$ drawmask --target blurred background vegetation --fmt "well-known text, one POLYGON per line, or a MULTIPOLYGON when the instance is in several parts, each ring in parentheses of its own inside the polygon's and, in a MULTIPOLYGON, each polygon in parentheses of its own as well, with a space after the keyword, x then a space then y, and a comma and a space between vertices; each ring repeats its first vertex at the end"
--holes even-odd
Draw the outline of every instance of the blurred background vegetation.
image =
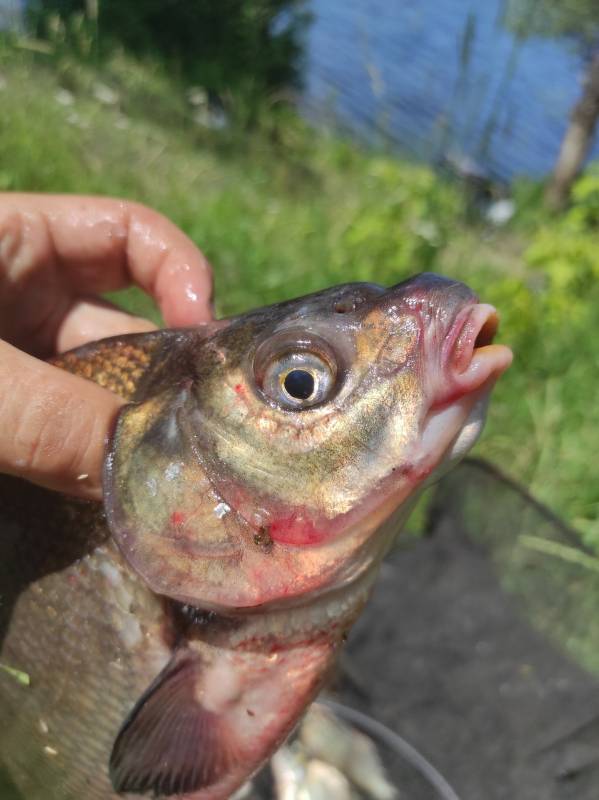
MULTIPOLYGON (((502 336, 515 350, 514 366, 498 386, 486 434, 477 449, 521 482, 579 530, 582 540, 599 552, 599 487, 593 470, 599 448, 599 404, 595 401, 599 356, 599 167, 583 161, 594 140, 593 100, 581 93, 587 127, 576 167, 547 207, 544 181, 510 175, 508 182, 466 167, 454 158, 436 158, 436 165, 399 156, 384 136, 364 142, 298 113, 305 62, 303 44, 317 12, 303 0, 140 1, 133 4, 108 0, 51 0, 32 4, 0 39, 0 190, 94 193, 129 197, 159 209, 183 228, 201 247, 215 266, 218 313, 228 314, 353 279, 391 284, 417 271, 432 270, 465 280, 502 312, 502 336)), ((535 3, 510 4, 501 23, 517 43, 529 36, 569 36, 580 45, 579 57, 586 70, 594 63, 597 16, 587 14, 597 3, 561 3, 568 15, 549 14, 550 0, 536 3, 548 25, 542 30, 534 28, 535 3)), ((475 32, 473 16, 467 16, 455 53, 462 72, 467 68, 475 32)), ((156 313, 141 295, 129 292, 123 301, 141 313, 156 313)), ((376 69, 367 73, 376 84, 376 69)), ((351 58, 362 58, 356 46, 351 58)))

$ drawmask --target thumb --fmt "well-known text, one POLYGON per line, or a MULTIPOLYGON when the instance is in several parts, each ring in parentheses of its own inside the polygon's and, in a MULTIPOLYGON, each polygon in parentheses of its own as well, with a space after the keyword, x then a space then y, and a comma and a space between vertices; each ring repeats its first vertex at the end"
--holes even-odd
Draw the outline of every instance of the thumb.
POLYGON ((87 499, 99 500, 102 496, 101 476, 105 442, 122 401, 117 396, 89 381, 66 372, 26 354, 0 340, 0 472, 21 477, 43 486, 87 499))

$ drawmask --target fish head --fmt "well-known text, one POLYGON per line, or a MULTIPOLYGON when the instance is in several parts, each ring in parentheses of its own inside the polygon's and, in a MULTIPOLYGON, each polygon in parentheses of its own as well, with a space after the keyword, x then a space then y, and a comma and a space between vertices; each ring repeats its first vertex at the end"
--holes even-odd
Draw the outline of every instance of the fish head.
POLYGON ((261 309, 208 328, 170 333, 141 380, 138 397, 121 411, 105 464, 106 511, 112 533, 129 564, 155 592, 177 602, 164 605, 184 617, 176 623, 174 656, 136 705, 116 738, 110 761, 110 775, 116 791, 177 795, 189 800, 221 800, 258 768, 286 737, 324 681, 345 634, 367 598, 376 571, 417 493, 469 449, 482 429, 488 393, 512 356, 507 348, 492 343, 498 315, 462 284, 426 273, 389 289, 371 284, 351 284, 261 309))
POLYGON ((391 545, 403 517, 420 490, 471 448, 483 427, 488 393, 512 358, 508 348, 493 343, 498 314, 461 283, 431 274, 422 274, 388 289, 372 284, 350 284, 254 311, 211 329, 208 335, 194 330, 179 332, 154 379, 146 381, 145 396, 121 412, 106 462, 105 485, 107 515, 114 536, 128 561, 156 592, 190 605, 223 613, 241 613, 303 604, 369 576, 391 545))

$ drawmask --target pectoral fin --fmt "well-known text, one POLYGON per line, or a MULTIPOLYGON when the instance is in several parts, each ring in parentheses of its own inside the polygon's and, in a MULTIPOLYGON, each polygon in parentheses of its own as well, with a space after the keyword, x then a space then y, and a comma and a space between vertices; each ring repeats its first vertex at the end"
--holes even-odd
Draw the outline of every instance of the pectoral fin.
POLYGON ((151 793, 168 796, 194 792, 217 783, 229 773, 238 759, 232 748, 235 740, 229 735, 221 716, 205 708, 201 701, 201 678, 202 666, 199 656, 186 651, 174 658, 140 699, 123 725, 114 744, 110 760, 110 775, 114 789, 120 793, 151 793))
MULTIPOLYGON (((170 662, 137 703, 125 721, 115 741, 110 759, 110 775, 114 789, 120 793, 150 793, 162 797, 176 795, 192 800, 224 800, 262 764, 282 742, 319 689, 333 660, 339 642, 336 638, 320 633, 311 640, 274 651, 271 637, 256 640, 251 629, 244 629, 248 638, 243 647, 224 646, 231 637, 230 622, 215 617, 200 626, 205 639, 192 638, 176 652, 170 662)), ((237 621, 234 636, 243 638, 243 626, 251 623, 237 621)))

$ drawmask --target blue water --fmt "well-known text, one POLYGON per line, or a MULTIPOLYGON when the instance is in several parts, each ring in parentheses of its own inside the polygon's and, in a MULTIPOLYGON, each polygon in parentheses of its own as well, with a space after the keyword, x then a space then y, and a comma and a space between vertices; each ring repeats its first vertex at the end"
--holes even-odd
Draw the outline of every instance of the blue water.
MULTIPOLYGON (((565 42, 535 38, 517 43, 501 24, 502 0, 312 0, 314 22, 306 36, 305 110, 313 119, 335 118, 339 123, 369 140, 391 142, 397 150, 431 160, 447 156, 472 159, 491 175, 505 180, 519 174, 539 176, 549 172, 556 157, 570 111, 579 94, 583 71, 580 59, 565 42), (469 17, 471 33, 468 59, 459 56, 469 17)), ((599 144, 592 153, 599 157, 599 144)))
POLYGON ((25 0, 0 0, 0 30, 11 29, 19 30, 21 27, 25 0))

